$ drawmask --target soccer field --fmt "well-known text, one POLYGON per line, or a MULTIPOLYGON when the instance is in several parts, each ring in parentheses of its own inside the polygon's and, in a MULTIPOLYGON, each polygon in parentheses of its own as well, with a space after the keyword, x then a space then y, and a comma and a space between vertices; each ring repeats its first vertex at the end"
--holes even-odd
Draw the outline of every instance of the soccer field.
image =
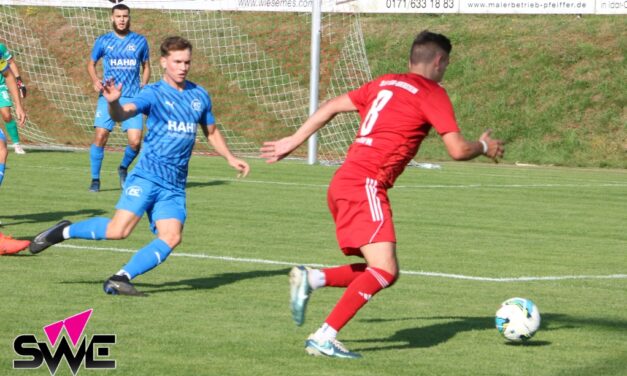
MULTIPOLYGON (((365 356, 359 360, 310 358, 304 351, 304 339, 321 324, 343 290, 328 288, 313 292, 304 326, 296 327, 291 321, 287 272, 292 264, 336 265, 360 260, 344 257, 337 248, 332 221, 326 207, 326 187, 336 167, 310 166, 293 160, 270 166, 259 160, 250 160, 252 171, 248 179, 238 179, 222 159, 193 156, 188 187, 188 217, 182 243, 162 266, 136 279, 136 288, 149 294, 144 298, 104 295, 101 283, 120 268, 134 252, 153 238, 145 218, 127 240, 94 242, 70 240, 34 256, 26 252, 0 258, 3 287, 0 293, 0 374, 50 375, 45 364, 35 371, 12 370, 12 361, 21 358, 12 350, 15 337, 33 333, 40 342, 47 342, 42 327, 85 310, 94 309, 84 335, 116 334, 108 359, 115 359, 117 368, 97 374, 153 375, 624 375, 627 365, 627 170, 579 169, 446 162, 439 171, 408 168, 390 192, 396 226, 401 277, 394 287, 381 291, 339 335, 345 346, 365 356), (494 327, 494 314, 501 302, 516 295, 534 300, 542 315, 541 329, 526 345, 507 344, 494 327)), ((0 191, 0 232, 27 239, 63 218, 78 221, 91 216, 111 216, 120 192, 115 170, 122 154, 106 153, 100 194, 89 193, 89 162, 87 153, 30 151, 24 156, 10 155, 5 179, 0 191)), ((55 375, 71 375, 68 364, 63 360, 55 375)), ((82 368, 79 373, 85 375, 98 372, 82 368)))

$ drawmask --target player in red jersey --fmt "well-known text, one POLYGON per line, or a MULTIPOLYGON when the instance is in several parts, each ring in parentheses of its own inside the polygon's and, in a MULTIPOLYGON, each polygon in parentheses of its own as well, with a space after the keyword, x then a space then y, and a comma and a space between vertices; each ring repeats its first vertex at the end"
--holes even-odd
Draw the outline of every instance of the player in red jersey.
POLYGON ((345 358, 359 358, 359 354, 347 350, 336 338, 337 334, 369 299, 382 289, 391 286, 398 277, 399 269, 396 254, 396 239, 387 192, 408 163, 416 154, 422 141, 433 127, 440 136, 450 156, 456 160, 470 160, 483 154, 495 160, 502 157, 504 150, 502 141, 491 138, 489 130, 483 133, 478 141, 468 141, 461 135, 448 94, 440 84, 447 68, 452 47, 448 37, 425 30, 417 35, 410 50, 409 72, 402 74, 386 74, 356 89, 326 102, 291 136, 279 140, 264 143, 261 156, 271 163, 281 160, 305 141, 308 137, 328 123, 337 113, 358 111, 362 120, 355 140, 349 149, 345 161, 335 174, 328 189, 328 204, 336 225, 336 234, 340 248, 347 255, 356 255, 364 258, 366 262, 316 270, 301 266, 292 268, 290 274, 292 315, 297 325, 302 325, 307 302, 313 290, 324 286, 347 287, 345 292, 321 327, 306 340, 306 351, 311 354, 345 358))

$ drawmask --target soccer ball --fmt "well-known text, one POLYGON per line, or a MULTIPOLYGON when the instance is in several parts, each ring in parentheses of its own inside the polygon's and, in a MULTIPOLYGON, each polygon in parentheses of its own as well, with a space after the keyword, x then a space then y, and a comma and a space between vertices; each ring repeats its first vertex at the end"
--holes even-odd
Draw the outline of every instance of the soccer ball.
POLYGON ((516 297, 509 299, 502 303, 496 314, 495 321, 497 330, 508 340, 514 342, 523 342, 528 340, 533 336, 540 326, 541 319, 539 311, 535 304, 530 300, 516 297))

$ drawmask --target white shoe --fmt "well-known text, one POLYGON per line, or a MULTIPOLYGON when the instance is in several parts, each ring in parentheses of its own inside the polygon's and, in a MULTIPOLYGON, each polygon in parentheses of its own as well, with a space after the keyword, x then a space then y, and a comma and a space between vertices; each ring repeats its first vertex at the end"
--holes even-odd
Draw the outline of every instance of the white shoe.
POLYGON ((20 144, 14 144, 14 150, 16 154, 18 154, 22 155, 26 153, 23 148, 22 148, 20 144))

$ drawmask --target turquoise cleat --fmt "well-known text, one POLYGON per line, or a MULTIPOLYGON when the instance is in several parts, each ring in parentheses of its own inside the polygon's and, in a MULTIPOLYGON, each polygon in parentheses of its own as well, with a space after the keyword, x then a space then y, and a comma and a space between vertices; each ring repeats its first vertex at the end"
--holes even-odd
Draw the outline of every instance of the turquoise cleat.
POLYGON ((302 266, 293 267, 289 273, 290 289, 290 296, 291 294, 290 305, 293 319, 297 326, 301 326, 304 322, 305 312, 308 300, 309 300, 312 290, 309 284, 307 276, 308 272, 308 268, 302 266))
POLYGON ((309 336, 309 337, 305 343, 305 349, 308 354, 316 356, 325 356, 337 358, 352 359, 357 359, 363 357, 358 353, 352 352, 347 349, 343 344, 336 339, 326 341, 322 343, 319 342, 315 339, 313 334, 309 336))

